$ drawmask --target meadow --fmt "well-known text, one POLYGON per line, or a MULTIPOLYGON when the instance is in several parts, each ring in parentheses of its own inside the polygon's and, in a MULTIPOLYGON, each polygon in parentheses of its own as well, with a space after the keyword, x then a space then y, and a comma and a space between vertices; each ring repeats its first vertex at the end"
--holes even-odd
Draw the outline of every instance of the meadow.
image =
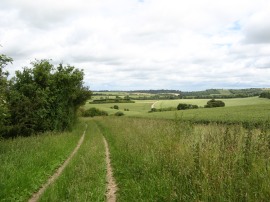
POLYGON ((108 117, 95 120, 108 140, 111 149, 112 163, 114 170, 115 177, 119 187, 118 195, 118 201, 128 201, 132 199, 136 199, 136 201, 266 201, 270 199, 270 180, 269 159, 270 149, 269 145, 270 141, 270 130, 246 129, 239 125, 230 126, 211 124, 206 126, 190 124, 176 120, 158 120, 131 118, 114 118, 108 117))
POLYGON ((182 120, 191 121, 197 123, 207 123, 211 122, 226 123, 232 124, 230 123, 258 124, 256 125, 261 124, 265 122, 269 122, 270 118, 270 101, 269 99, 254 97, 247 98, 219 99, 225 102, 225 107, 217 108, 203 108, 209 99, 190 99, 168 100, 138 100, 133 103, 115 103, 119 106, 119 110, 114 109, 110 108, 116 104, 89 104, 89 103, 84 106, 86 110, 91 107, 95 107, 108 112, 109 115, 112 115, 118 111, 124 112, 125 116, 136 117, 152 118, 165 119, 170 119, 181 118, 182 120), (177 104, 182 103, 198 105, 200 108, 198 109, 186 110, 176 110, 177 104), (175 110, 171 111, 165 111, 161 112, 149 113, 153 104, 154 104, 154 108, 161 109, 170 107, 175 108, 175 110), (125 111, 126 108, 130 111, 125 111))
POLYGON ((2 139, 0 141, 0 160, 1 164, 0 169, 0 201, 25 201, 30 197, 33 192, 37 191, 42 184, 46 182, 48 178, 55 170, 69 155, 77 143, 85 127, 84 122, 76 126, 73 132, 61 133, 49 133, 27 137, 21 137, 6 140, 2 139))
POLYGON ((270 201, 270 120, 269 116, 270 108, 270 100, 256 97, 237 99, 222 99, 227 106, 219 108, 203 108, 187 110, 156 112, 149 113, 153 104, 155 108, 175 107, 180 103, 195 104, 202 106, 209 100, 197 99, 169 100, 140 100, 133 103, 117 103, 120 110, 110 108, 116 103, 104 104, 86 104, 84 108, 96 107, 109 113, 108 117, 81 118, 78 124, 72 132, 58 133, 50 133, 4 140, 0 139, 0 190, 0 201, 26 201, 55 171, 64 161, 75 147, 85 128, 85 122, 88 126, 84 142, 74 157, 58 179, 50 186, 41 197, 40 201, 106 201, 106 173, 105 152, 103 137, 107 139, 111 153, 111 161, 118 189, 117 194, 117 201, 129 201, 133 199, 138 201, 270 201), (116 117, 112 115, 119 110, 125 113, 125 117, 116 117))

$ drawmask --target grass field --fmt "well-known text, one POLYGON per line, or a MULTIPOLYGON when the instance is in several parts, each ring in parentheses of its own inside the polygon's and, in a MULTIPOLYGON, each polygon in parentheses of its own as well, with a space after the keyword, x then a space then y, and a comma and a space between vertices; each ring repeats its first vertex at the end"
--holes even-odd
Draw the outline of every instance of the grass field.
POLYGON ((74 148, 85 128, 83 122, 76 127, 72 133, 63 133, 59 134, 53 133, 48 133, 37 136, 25 137, 19 137, 15 139, 4 140, 0 140, 0 163, 1 161, 0 170, 0 201, 25 201, 30 197, 33 192, 37 191, 42 184, 47 181, 48 176, 50 176, 59 165, 64 161, 74 148))
MULTIPOLYGON (((219 99, 217 100, 222 100, 225 104, 226 107, 236 106, 251 105, 255 105, 270 104, 270 100, 268 99, 261 98, 255 97, 251 97, 247 98, 242 98, 224 99, 219 99)), ((200 107, 204 107, 209 99, 181 99, 179 100, 164 100, 158 101, 155 105, 156 108, 160 108, 175 107, 180 103, 192 104, 197 105, 200 107)))
POLYGON ((270 135, 269 131, 251 130, 246 130, 240 126, 233 126, 211 125, 205 126, 188 124, 174 120, 158 120, 126 118, 109 118, 98 119, 97 122, 107 139, 111 149, 112 161, 115 173, 115 177, 119 187, 118 197, 118 201, 129 201, 134 198, 137 201, 268 201, 270 198, 270 175, 269 162, 270 146, 269 148, 270 135))
POLYGON ((105 169, 106 165, 104 156, 105 150, 103 141, 103 137, 96 124, 92 121, 88 121, 88 130, 87 130, 84 142, 78 152, 56 182, 51 186, 47 190, 41 198, 40 201, 105 201, 106 181, 106 171, 105 169))
POLYGON ((140 117, 168 119, 174 119, 177 117, 186 120, 197 122, 209 122, 213 121, 227 123, 242 123, 247 122, 251 123, 265 122, 270 120, 270 100, 262 98, 254 97, 248 98, 223 99, 221 100, 225 102, 226 106, 221 108, 202 108, 189 110, 173 111, 158 112, 152 113, 148 113, 151 109, 152 104, 155 103, 154 107, 159 109, 161 108, 174 107, 176 108, 179 103, 194 104, 201 106, 204 106, 209 99, 192 99, 170 100, 163 100, 157 101, 155 100, 137 101, 134 103, 123 103, 115 104, 119 106, 119 110, 111 109, 114 104, 86 104, 85 107, 87 109, 91 107, 95 107, 107 111, 111 116, 115 113, 120 110, 127 116, 136 117, 140 117), (129 111, 124 111, 124 109, 129 109, 129 111))
POLYGON ((90 104, 88 103, 84 106, 86 110, 87 109, 93 107, 95 107, 108 112, 109 114, 113 114, 117 112, 117 111, 121 111, 125 113, 126 115, 131 116, 138 116, 141 114, 146 114, 151 109, 151 105, 156 101, 148 100, 144 100, 146 101, 137 101, 134 103, 118 103, 100 104, 90 104), (118 105, 119 106, 119 110, 111 109, 114 105, 118 105), (124 109, 129 109, 129 111, 124 111, 124 109))
MULTIPOLYGON (((106 169, 104 144, 102 140, 103 136, 107 139, 111 153, 111 162, 118 187, 117 201, 166 201, 270 201, 270 99, 253 98, 231 99, 223 99, 227 107, 215 108, 204 108, 176 111, 154 112, 148 113, 154 102, 156 107, 176 107, 178 103, 196 104, 203 106, 207 100, 196 99, 186 100, 149 100, 115 104, 125 113, 125 117, 117 117, 113 116, 82 119, 72 133, 48 133, 36 136, 4 140, 0 140, 0 201, 26 201, 48 178, 67 157, 75 147, 85 128, 85 121, 89 125, 83 144, 62 174, 47 190, 41 198, 41 201, 104 201, 106 188, 106 169), (258 127, 252 127, 256 122, 258 127)), ((106 111, 111 115, 119 110, 111 109, 114 104, 88 104, 84 108, 96 107, 106 111)))

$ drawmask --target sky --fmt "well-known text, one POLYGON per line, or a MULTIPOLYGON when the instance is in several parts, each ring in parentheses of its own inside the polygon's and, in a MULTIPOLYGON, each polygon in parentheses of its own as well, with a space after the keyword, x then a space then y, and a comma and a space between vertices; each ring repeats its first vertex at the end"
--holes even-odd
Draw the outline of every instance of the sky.
POLYGON ((12 57, 15 61, 6 68, 12 76, 16 70, 21 70, 26 66, 31 67, 30 62, 36 59, 51 59, 55 65, 61 63, 71 65, 84 70, 85 75, 84 84, 94 90, 125 90, 170 89, 188 91, 216 88, 220 89, 264 87, 270 87, 270 0, 264 0, 133 0, 67 0, 63 1, 51 0, 0 0, 0 53, 12 57))

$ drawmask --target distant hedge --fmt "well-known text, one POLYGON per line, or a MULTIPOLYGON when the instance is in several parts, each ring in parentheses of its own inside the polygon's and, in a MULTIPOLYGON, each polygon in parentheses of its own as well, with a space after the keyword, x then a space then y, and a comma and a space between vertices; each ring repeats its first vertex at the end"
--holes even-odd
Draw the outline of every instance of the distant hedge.
POLYGON ((187 104, 181 103, 177 106, 178 111, 179 110, 193 109, 197 109, 198 107, 198 105, 187 104))
POLYGON ((100 104, 115 103, 135 103, 134 101, 127 99, 102 99, 98 100, 94 100, 88 103, 91 104, 100 104))
POLYGON ((94 108, 89 108, 88 110, 84 111, 82 115, 85 117, 89 117, 100 116, 108 116, 108 113, 106 111, 100 110, 96 108, 92 107, 94 108))
POLYGON ((226 106, 225 105, 225 103, 223 101, 219 100, 212 99, 208 101, 207 103, 208 104, 203 107, 207 108, 222 107, 226 106))

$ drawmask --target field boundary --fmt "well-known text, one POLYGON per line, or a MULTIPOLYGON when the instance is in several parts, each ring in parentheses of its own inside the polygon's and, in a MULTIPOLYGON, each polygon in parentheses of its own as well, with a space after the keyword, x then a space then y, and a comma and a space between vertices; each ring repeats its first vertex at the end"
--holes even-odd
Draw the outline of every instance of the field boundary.
POLYGON ((38 201, 40 197, 51 184, 59 177, 65 168, 69 163, 70 161, 77 152, 84 140, 85 134, 88 126, 86 123, 86 127, 84 132, 80 139, 75 148, 69 156, 64 162, 56 171, 52 176, 50 176, 47 182, 41 186, 41 188, 35 193, 32 196, 28 201, 29 202, 36 202, 38 201))
POLYGON ((113 172, 110 159, 110 153, 108 144, 104 136, 103 135, 103 139, 105 146, 106 163, 107 167, 107 176, 106 174, 107 180, 107 190, 106 192, 107 202, 115 202, 116 200, 116 194, 115 194, 118 189, 117 185, 113 176, 113 172))

